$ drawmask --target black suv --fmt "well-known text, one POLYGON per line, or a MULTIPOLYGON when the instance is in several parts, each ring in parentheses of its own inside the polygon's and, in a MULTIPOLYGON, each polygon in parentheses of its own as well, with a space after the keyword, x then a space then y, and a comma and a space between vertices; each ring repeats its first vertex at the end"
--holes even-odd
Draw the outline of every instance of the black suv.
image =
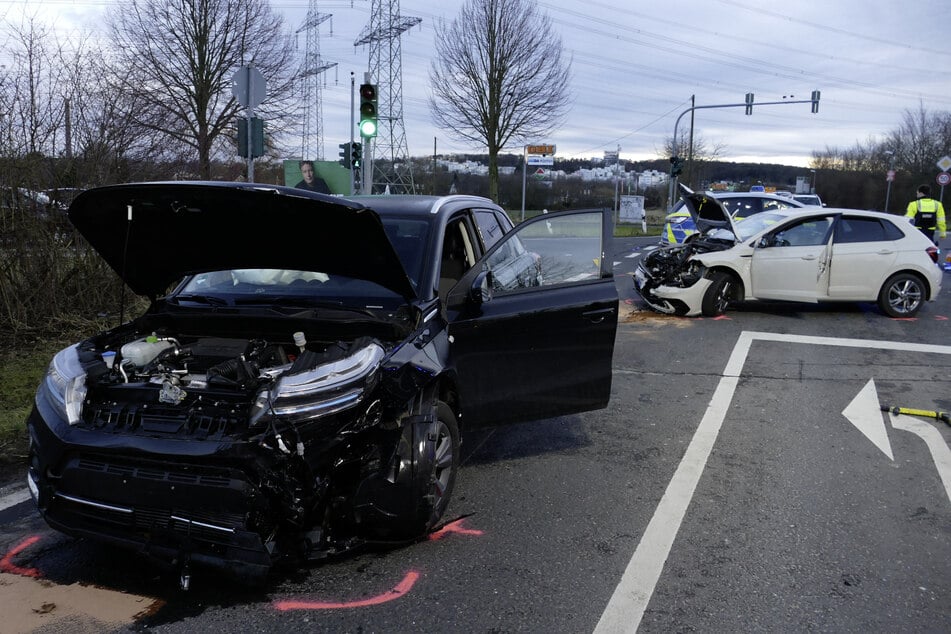
POLYGON ((165 563, 209 565, 259 579, 279 560, 319 559, 371 542, 398 542, 417 538, 437 526, 447 507, 459 465, 460 429, 604 408, 609 399, 618 299, 605 247, 611 235, 611 212, 585 211, 549 214, 514 227, 502 209, 483 198, 394 196, 341 198, 276 186, 181 182, 118 185, 84 191, 71 203, 68 218, 134 291, 151 299, 142 316, 62 350, 53 359, 27 423, 31 442, 28 482, 42 516, 55 529, 137 550, 165 563))

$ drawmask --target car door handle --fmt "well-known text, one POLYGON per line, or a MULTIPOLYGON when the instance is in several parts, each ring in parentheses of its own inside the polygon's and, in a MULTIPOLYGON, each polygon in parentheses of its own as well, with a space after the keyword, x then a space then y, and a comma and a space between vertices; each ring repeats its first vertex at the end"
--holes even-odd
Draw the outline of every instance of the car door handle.
POLYGON ((592 323, 597 324, 603 322, 605 318, 614 313, 615 308, 606 308, 590 311, 582 313, 583 317, 592 323))
POLYGON ((890 249, 882 249, 877 252, 878 255, 890 255, 895 253, 895 251, 890 249))
POLYGON ((809 261, 816 260, 818 256, 813 254, 807 254, 809 255, 805 255, 801 256, 801 259, 809 261))

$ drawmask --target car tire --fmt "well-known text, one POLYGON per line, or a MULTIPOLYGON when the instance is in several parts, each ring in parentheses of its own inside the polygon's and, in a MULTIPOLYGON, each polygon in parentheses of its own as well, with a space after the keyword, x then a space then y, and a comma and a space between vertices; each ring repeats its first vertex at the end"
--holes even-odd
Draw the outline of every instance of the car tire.
POLYGON ((885 314, 893 318, 906 318, 914 316, 924 303, 926 296, 926 287, 921 278, 911 273, 899 273, 889 278, 881 288, 878 298, 878 305, 885 314))
POLYGON ((728 273, 721 271, 716 271, 711 274, 711 283, 704 294, 701 303, 701 312, 703 316, 712 317, 722 315, 726 310, 730 302, 734 299, 735 289, 736 288, 733 276, 728 273))
POLYGON ((436 419, 419 416, 402 428, 391 461, 374 476, 365 480, 356 496, 356 521, 362 525, 362 535, 372 543, 391 544, 415 541, 427 535, 441 520, 449 504, 460 462, 460 438, 457 421, 451 408, 444 402, 436 401, 436 419))
POLYGON ((421 491, 422 508, 427 509, 427 518, 425 524, 425 532, 431 530, 442 518, 449 504, 460 462, 460 437, 457 420, 452 410, 446 403, 439 401, 437 405, 437 413, 436 438, 428 441, 433 444, 434 456, 431 466, 428 490, 421 491))

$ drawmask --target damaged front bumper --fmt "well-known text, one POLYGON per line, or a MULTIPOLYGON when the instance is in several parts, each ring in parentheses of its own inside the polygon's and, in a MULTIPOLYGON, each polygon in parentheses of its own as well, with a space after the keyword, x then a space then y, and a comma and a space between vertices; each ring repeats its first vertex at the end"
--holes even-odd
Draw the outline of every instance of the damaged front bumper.
POLYGON ((702 300, 712 281, 704 277, 700 277, 692 284, 686 287, 663 285, 655 285, 647 272, 642 266, 638 266, 633 276, 635 289, 648 305, 653 309, 661 313, 685 316, 697 316, 701 314, 702 300))
POLYGON ((194 440, 192 456, 170 460, 146 459, 140 451, 115 451, 104 444, 98 448, 74 446, 51 430, 34 410, 28 421, 31 442, 28 484, 40 514, 51 527, 70 536, 90 538, 139 552, 156 562, 170 566, 185 566, 189 561, 230 572, 251 581, 263 578, 273 566, 273 544, 266 543, 264 536, 277 532, 267 497, 246 471, 235 466, 239 460, 213 460, 194 440))

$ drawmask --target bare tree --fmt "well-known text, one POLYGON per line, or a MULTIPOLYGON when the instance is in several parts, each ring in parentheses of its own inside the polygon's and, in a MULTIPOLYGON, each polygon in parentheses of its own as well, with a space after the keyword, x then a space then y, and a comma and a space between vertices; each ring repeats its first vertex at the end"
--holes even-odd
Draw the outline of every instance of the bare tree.
POLYGON ((489 160, 489 196, 497 201, 499 192, 498 153, 508 144, 536 140, 546 134, 561 121, 567 109, 570 60, 563 59, 562 40, 553 32, 550 19, 538 11, 535 0, 467 0, 458 17, 449 24, 444 21, 438 23, 435 30, 436 49, 430 72, 432 91, 429 102, 434 122, 458 139, 475 142, 487 148, 489 160))
POLYGON ((108 25, 116 57, 114 78, 123 92, 133 97, 126 102, 134 106, 125 113, 137 126, 165 140, 164 149, 169 153, 192 153, 197 156, 199 176, 210 179, 212 157, 216 149, 233 151, 233 143, 224 133, 233 131, 240 106, 231 94, 231 77, 241 66, 252 65, 262 73, 268 83, 268 97, 259 109, 261 118, 271 118, 270 129, 281 129, 289 121, 288 104, 296 68, 292 41, 283 28, 283 19, 273 11, 268 0, 127 0, 117 4, 108 25))
POLYGON ((951 150, 951 139, 948 135, 950 114, 946 112, 929 112, 920 104, 917 110, 905 110, 899 127, 889 134, 885 143, 895 154, 896 165, 913 174, 924 175, 934 171, 935 162, 951 150))
POLYGON ((0 97, 4 122, 4 151, 6 155, 19 157, 49 155, 56 153, 57 133, 61 133, 64 103, 54 95, 53 89, 62 79, 62 69, 56 62, 55 44, 51 38, 51 29, 32 18, 27 18, 20 26, 12 26, 11 42, 6 46, 10 68, 4 68, 0 83, 2 90, 0 97))

